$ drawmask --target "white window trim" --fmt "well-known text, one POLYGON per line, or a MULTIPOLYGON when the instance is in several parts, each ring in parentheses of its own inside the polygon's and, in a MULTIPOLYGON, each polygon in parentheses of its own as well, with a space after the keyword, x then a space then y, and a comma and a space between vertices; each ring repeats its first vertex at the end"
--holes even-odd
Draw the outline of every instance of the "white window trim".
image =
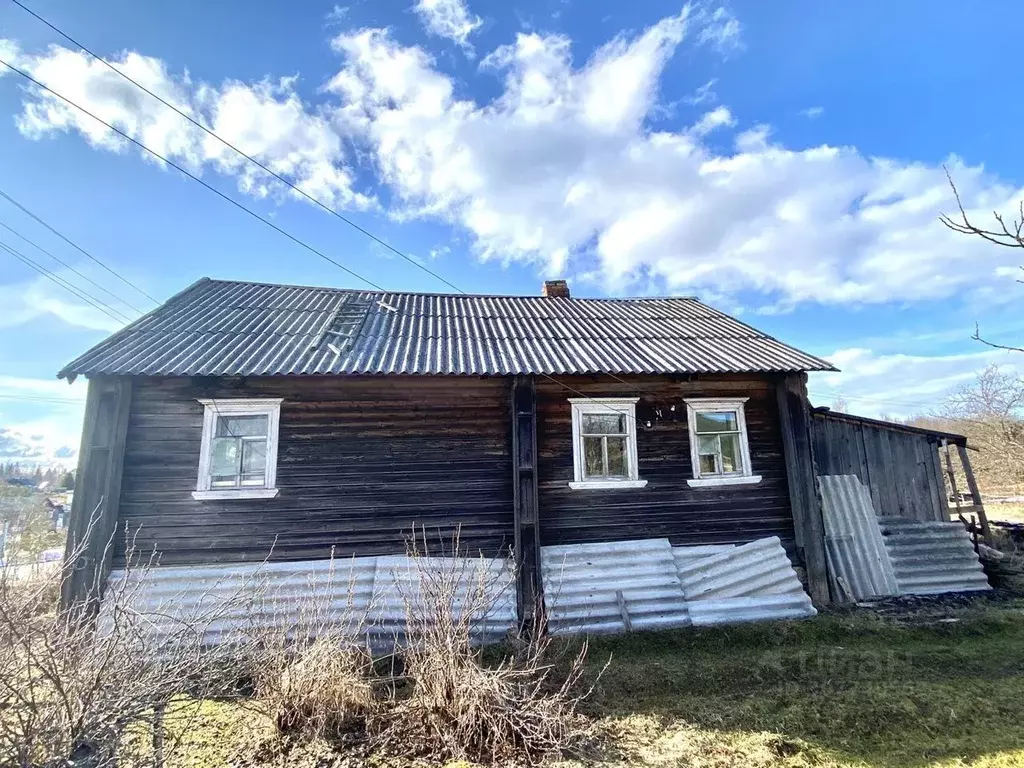
POLYGON ((691 459, 694 477, 687 480, 688 485, 695 488, 708 487, 719 487, 756 484, 761 482, 762 476, 752 474, 748 436, 745 418, 745 404, 749 397, 740 398, 700 398, 686 399, 691 459), (717 475, 701 477, 696 426, 696 415, 702 411, 732 410, 736 411, 740 437, 740 444, 742 471, 725 475, 717 475))
POLYGON ((281 398, 236 398, 232 399, 198 399, 205 408, 196 492, 191 493, 193 498, 199 500, 253 499, 272 498, 277 496, 276 477, 281 398), (267 450, 265 483, 263 487, 221 488, 211 488, 210 466, 212 455, 212 440, 215 430, 217 417, 226 415, 266 415, 268 419, 267 450))
POLYGON ((647 486, 647 481, 639 479, 636 433, 635 407, 640 398, 570 398, 572 413, 572 432, 574 467, 574 480, 568 484, 570 488, 576 490, 605 489, 622 489, 641 488, 647 486), (627 460, 629 475, 628 479, 585 479, 582 437, 582 415, 586 413, 626 413, 627 460))

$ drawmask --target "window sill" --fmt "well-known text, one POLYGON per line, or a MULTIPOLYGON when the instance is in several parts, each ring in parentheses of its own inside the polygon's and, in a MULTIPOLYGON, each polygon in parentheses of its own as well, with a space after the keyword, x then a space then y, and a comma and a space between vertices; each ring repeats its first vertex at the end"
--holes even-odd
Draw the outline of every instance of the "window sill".
POLYGON ((230 489, 198 490, 192 492, 192 497, 197 500, 203 501, 212 500, 258 499, 273 498, 279 494, 279 489, 275 488, 243 488, 241 489, 230 489))
POLYGON ((691 479, 687 480, 688 485, 695 488, 714 487, 722 487, 744 485, 751 485, 760 483, 763 478, 759 475, 752 475, 748 476, 716 477, 709 478, 691 479))
POLYGON ((569 483, 569 487, 574 490, 623 489, 631 489, 642 488, 646 486, 649 481, 643 480, 593 480, 591 481, 573 481, 569 483))

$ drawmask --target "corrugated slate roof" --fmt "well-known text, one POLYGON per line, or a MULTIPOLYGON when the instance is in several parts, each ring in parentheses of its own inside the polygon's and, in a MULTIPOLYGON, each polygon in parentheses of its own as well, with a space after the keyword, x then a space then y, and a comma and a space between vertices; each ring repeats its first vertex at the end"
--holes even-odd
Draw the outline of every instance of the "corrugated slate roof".
POLYGON ((455 374, 503 375, 522 374, 787 372, 834 369, 828 362, 790 347, 692 298, 591 299, 391 293, 203 279, 69 363, 58 375, 295 375, 318 374, 455 374))

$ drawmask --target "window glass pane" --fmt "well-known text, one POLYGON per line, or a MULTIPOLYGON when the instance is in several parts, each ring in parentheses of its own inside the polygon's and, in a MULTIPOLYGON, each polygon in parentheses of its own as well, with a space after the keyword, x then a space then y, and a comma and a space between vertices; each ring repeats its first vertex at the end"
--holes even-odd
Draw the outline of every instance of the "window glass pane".
POLYGON ((603 457, 602 438, 588 438, 583 438, 584 456, 584 474, 586 477, 603 476, 604 472, 603 463, 603 457))
POLYGON ((217 421, 215 437, 233 437, 266 436, 268 427, 268 417, 264 415, 248 415, 246 416, 218 416, 217 421))
POLYGON ((260 440, 245 440, 242 444, 242 473, 245 480, 257 479, 261 482, 263 481, 266 463, 266 441, 260 440))
POLYGON ((714 435, 706 436, 700 435, 698 438, 698 453, 702 455, 709 454, 713 455, 718 453, 718 437, 714 435))
POLYGON ((620 477, 629 478, 628 465, 628 461, 626 451, 626 437, 607 437, 608 466, 608 475, 612 477, 620 477))
POLYGON ((700 474, 703 476, 716 474, 716 468, 715 455, 711 454, 700 455, 699 459, 700 463, 700 474))
POLYGON ((233 479, 238 474, 239 460, 238 450, 240 442, 232 438, 223 438, 219 437, 213 439, 211 457, 211 475, 214 479, 225 478, 233 479))
POLYGON ((719 412, 698 412, 696 415, 696 429, 698 433, 734 432, 738 431, 738 425, 736 413, 733 411, 723 411, 719 412))
POLYGON ((625 416, 621 414, 607 413, 584 413, 582 416, 582 430, 584 434, 624 434, 626 431, 625 416))
POLYGON ((722 434, 720 438, 723 472, 729 473, 742 471, 739 436, 734 434, 722 434))

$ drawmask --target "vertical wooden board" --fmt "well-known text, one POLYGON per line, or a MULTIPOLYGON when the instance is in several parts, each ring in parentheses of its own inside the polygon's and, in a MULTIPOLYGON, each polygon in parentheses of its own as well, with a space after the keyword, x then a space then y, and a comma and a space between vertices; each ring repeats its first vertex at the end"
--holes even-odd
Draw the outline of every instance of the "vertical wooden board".
POLYGON ((876 511, 881 509, 881 490, 876 478, 879 474, 879 470, 871 466, 867 442, 871 428, 863 425, 857 425, 857 432, 858 454, 861 467, 861 471, 858 475, 869 491, 873 507, 876 511))
POLYGON ((905 436, 888 430, 885 435, 890 450, 890 465, 893 471, 894 481, 894 486, 898 503, 898 516, 914 518, 913 503, 913 468, 908 466, 905 436))
POLYGON ((883 433, 875 427, 866 427, 864 433, 865 448, 871 474, 871 482, 877 493, 878 504, 875 508, 876 514, 880 516, 893 516, 898 514, 898 505, 896 500, 891 468, 888 462, 887 447, 883 442, 883 433))
POLYGON ((930 519, 936 521, 944 521, 944 510, 940 500, 939 489, 936 483, 933 457, 934 443, 923 437, 918 441, 919 465, 919 471, 924 477, 926 497, 925 501, 930 519))
POLYGON ((937 490, 936 502, 940 511, 940 520, 945 521, 950 520, 948 497, 945 477, 942 466, 942 458, 940 454, 940 443, 932 443, 929 448, 930 453, 929 470, 937 490))

